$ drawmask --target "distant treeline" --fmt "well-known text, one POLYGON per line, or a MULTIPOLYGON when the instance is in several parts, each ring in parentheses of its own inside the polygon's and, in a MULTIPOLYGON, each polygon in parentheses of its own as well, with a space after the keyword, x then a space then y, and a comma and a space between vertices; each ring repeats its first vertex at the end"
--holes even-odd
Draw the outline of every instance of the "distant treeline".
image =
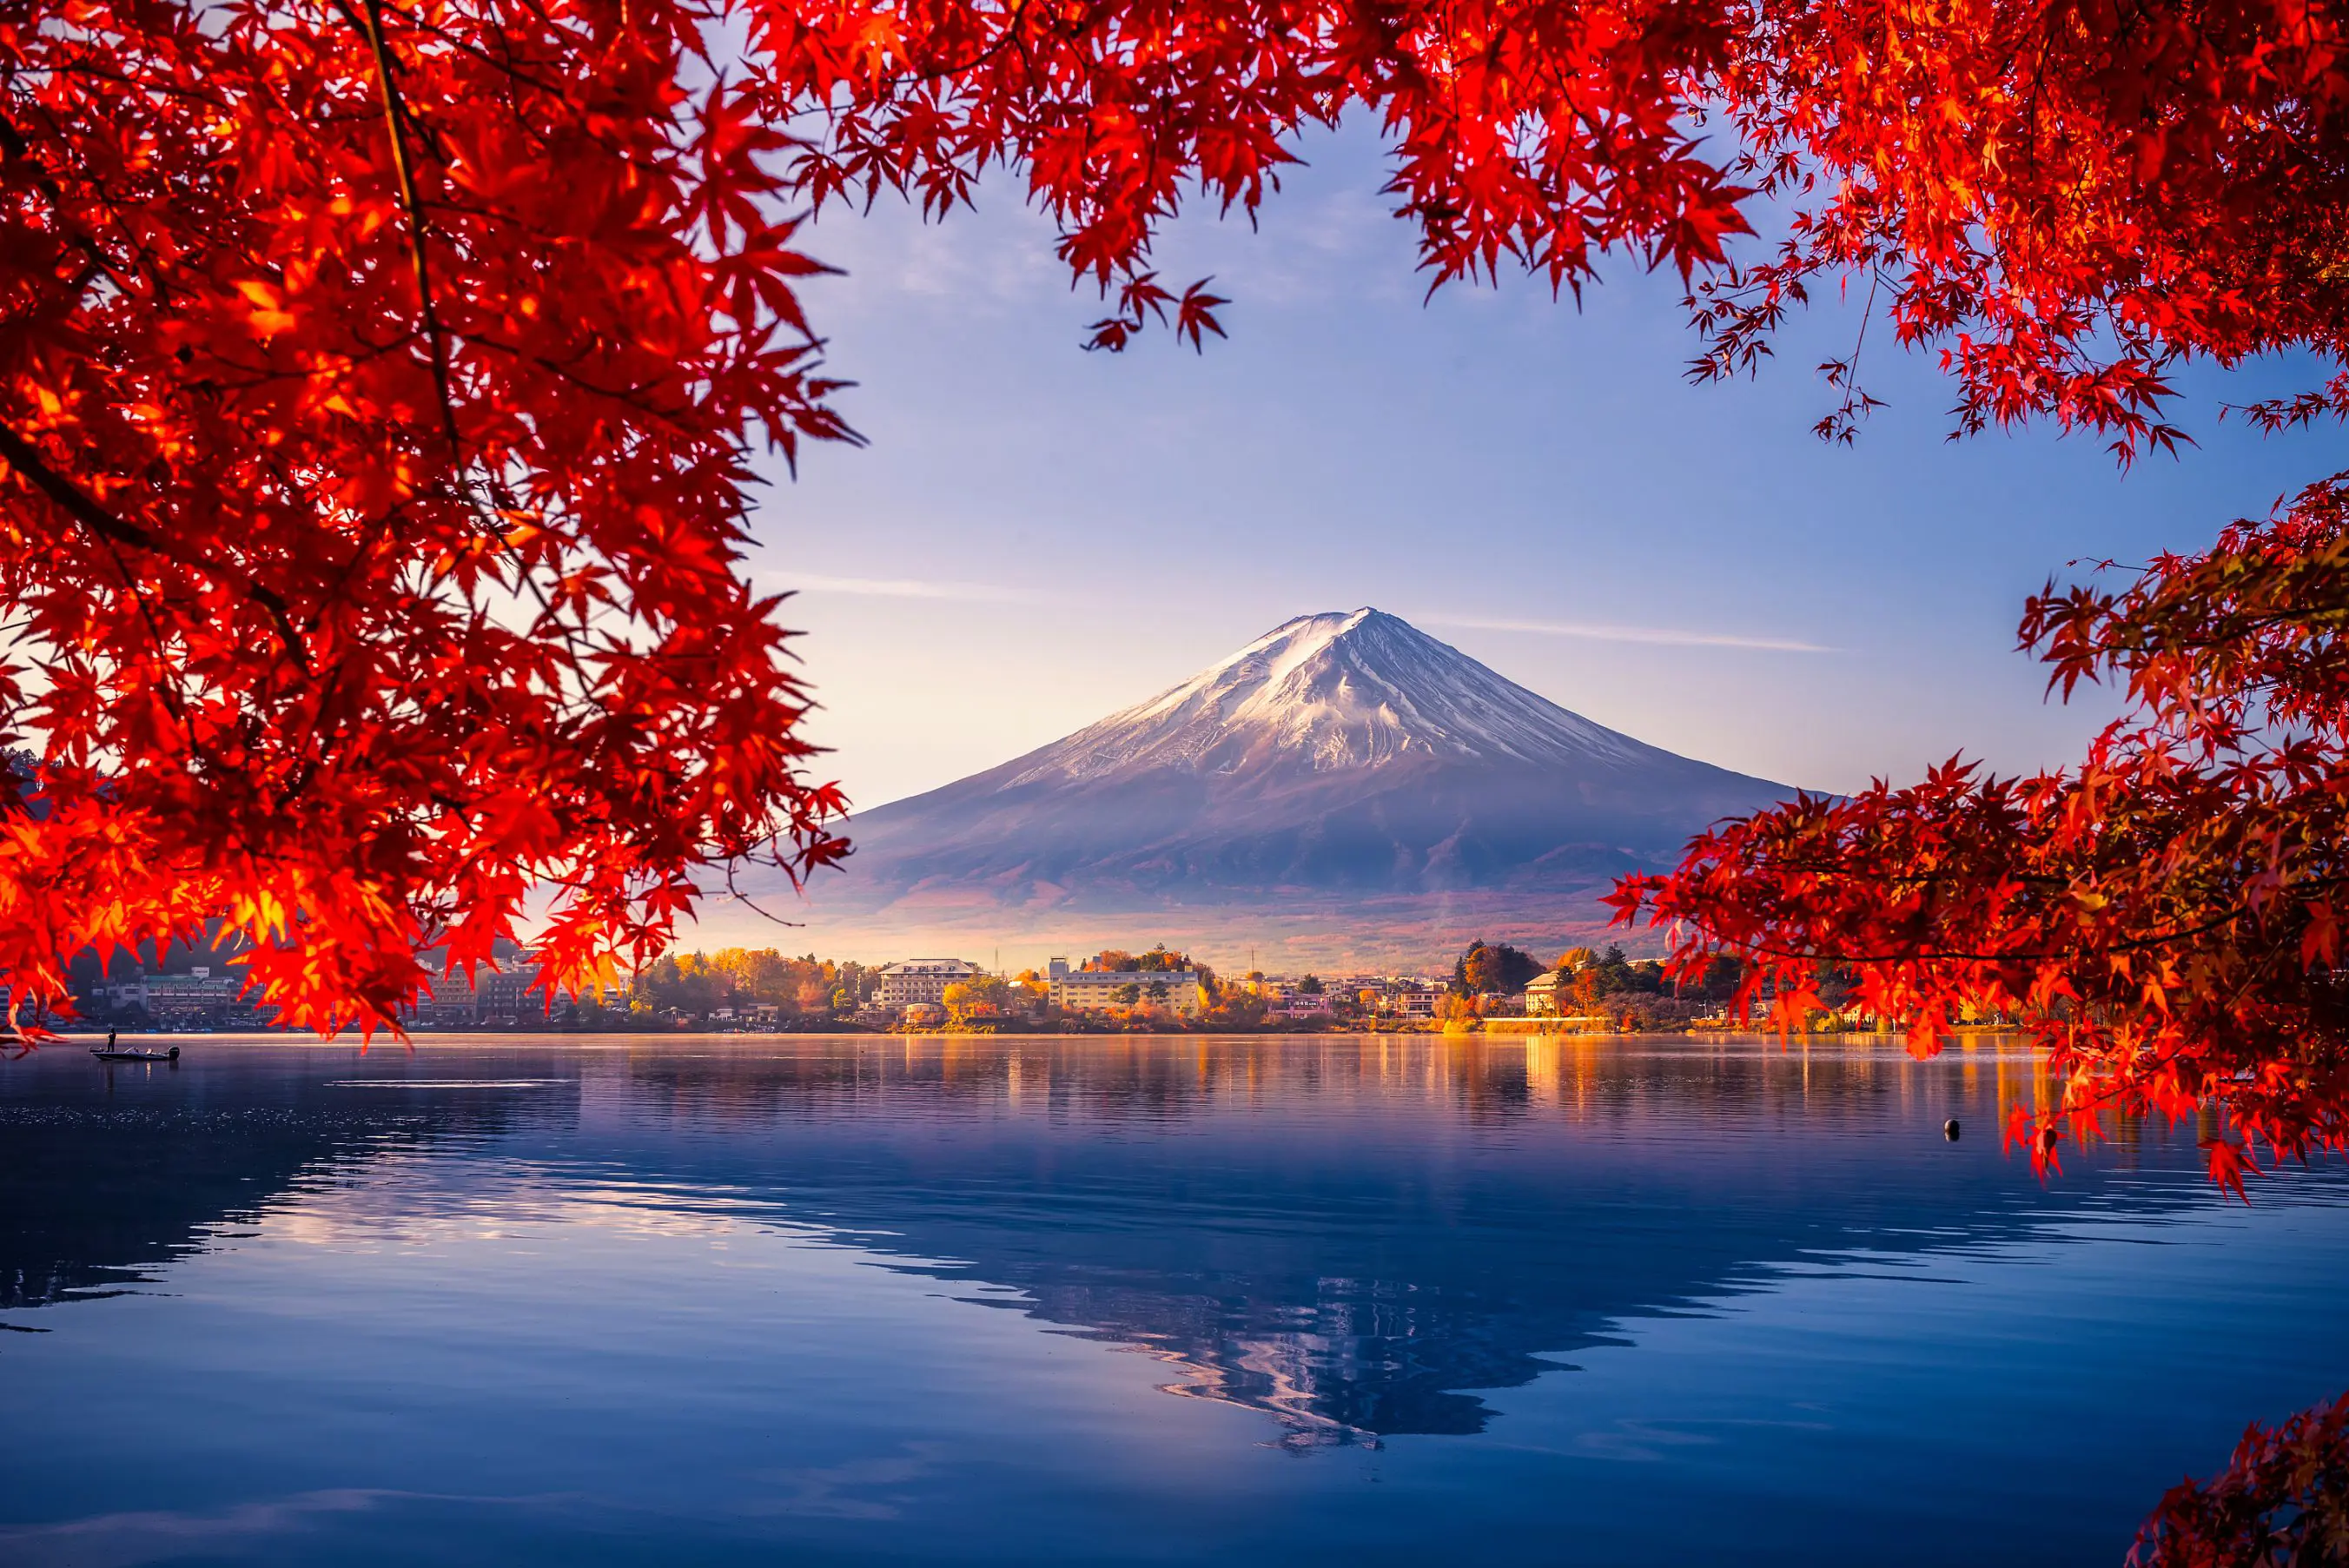
POLYGON ((721 1012, 772 1008, 780 1017, 851 1013, 878 994, 878 968, 805 955, 794 958, 773 949, 725 948, 712 954, 695 953, 661 958, 639 972, 628 999, 631 1006, 687 1017, 707 1017, 721 1012))

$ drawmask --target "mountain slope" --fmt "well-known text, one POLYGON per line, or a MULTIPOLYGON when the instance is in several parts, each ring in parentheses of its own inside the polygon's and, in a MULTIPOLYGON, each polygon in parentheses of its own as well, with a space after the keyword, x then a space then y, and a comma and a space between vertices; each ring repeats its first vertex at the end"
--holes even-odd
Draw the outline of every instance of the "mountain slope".
POLYGON ((844 876, 825 878, 812 892, 816 926, 951 927, 1008 935, 1109 916, 1251 919, 1253 913, 1423 936, 1427 921, 1506 895, 1557 928, 1590 920, 1589 891, 1613 873, 1668 858, 1706 823, 1784 799, 1791 790, 1652 748, 1556 705, 1392 615, 1366 609, 1294 619, 1173 689, 999 767, 856 816, 848 828, 856 847, 844 876))

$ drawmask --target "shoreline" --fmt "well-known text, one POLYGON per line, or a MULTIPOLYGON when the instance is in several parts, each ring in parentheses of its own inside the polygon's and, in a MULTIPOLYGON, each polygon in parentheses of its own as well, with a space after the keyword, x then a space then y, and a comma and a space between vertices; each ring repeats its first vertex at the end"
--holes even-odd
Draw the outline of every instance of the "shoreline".
MULTIPOLYGON (((296 1048, 414 1049, 441 1043, 478 1046, 501 1043, 585 1045, 604 1041, 632 1046, 662 1041, 745 1044, 807 1040, 935 1041, 938 1042, 1084 1040, 1328 1040, 1352 1038, 1532 1042, 1655 1040, 1764 1041, 1783 1044, 1886 1042, 1905 1047, 1905 1034, 1883 1030, 1778 1032, 1765 1026, 1641 1030, 1526 1027, 1527 1020, 1497 1020, 1484 1026, 1170 1029, 1163 1028, 834 1028, 788 1030, 568 1030, 558 1027, 420 1030, 400 1037, 379 1033, 368 1040, 351 1033, 331 1038, 284 1030, 119 1031, 119 1043, 202 1041, 245 1046, 277 1045, 296 1048), (1519 1026, 1489 1027, 1495 1022, 1519 1026)), ((71 1030, 20 1045, 20 1051, 87 1049, 104 1042, 104 1034, 71 1030)), ((2013 1027, 1971 1026, 1951 1032, 1942 1047, 2016 1036, 2013 1027)))

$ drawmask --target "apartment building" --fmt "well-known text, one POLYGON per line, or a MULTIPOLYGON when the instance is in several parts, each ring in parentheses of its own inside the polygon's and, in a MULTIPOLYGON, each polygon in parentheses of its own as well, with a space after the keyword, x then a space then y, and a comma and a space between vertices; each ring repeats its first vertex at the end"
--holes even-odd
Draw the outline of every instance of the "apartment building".
POLYGON ((1406 985, 1396 988, 1381 998, 1380 1011, 1384 1015, 1408 1019, 1427 1019, 1433 1018, 1445 993, 1439 987, 1406 985))
POLYGON ((430 981, 430 995, 409 1009, 410 1022, 428 1026, 464 1028, 486 1023, 518 1025, 542 1022, 546 1013, 543 994, 533 990, 538 979, 536 955, 527 951, 499 960, 505 967, 494 972, 484 967, 444 976, 435 975, 430 981))
POLYGON ((114 1009, 140 1008, 160 1026, 181 1026, 204 1024, 258 1022, 254 1004, 240 995, 245 983, 242 973, 227 967, 198 966, 186 973, 149 975, 140 970, 129 977, 102 984, 91 995, 114 1009))
POLYGON ((1195 969, 1133 971, 1099 971, 1072 968, 1065 956, 1049 959, 1047 978, 1051 1004, 1071 1011, 1094 1011, 1130 1006, 1144 1001, 1167 1007, 1180 1015, 1195 1014, 1205 1003, 1201 973, 1195 969))
POLYGON ((982 972, 978 965, 957 959, 912 960, 886 965, 879 971, 880 985, 879 1001, 885 1007, 902 1008, 917 1004, 938 1004, 948 985, 978 976, 982 972))

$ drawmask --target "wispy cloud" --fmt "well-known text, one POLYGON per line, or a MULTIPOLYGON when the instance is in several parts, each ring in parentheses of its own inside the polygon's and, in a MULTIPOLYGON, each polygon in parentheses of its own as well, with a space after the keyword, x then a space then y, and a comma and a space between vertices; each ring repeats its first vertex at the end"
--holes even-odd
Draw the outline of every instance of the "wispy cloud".
POLYGON ((802 590, 820 593, 929 600, 1001 603, 1031 603, 1034 596, 1030 591, 978 583, 912 579, 883 579, 829 575, 790 570, 761 573, 762 585, 777 590, 802 590))
POLYGON ((1827 646, 1798 639, 1755 636, 1723 632, 1583 623, 1506 619, 1469 616, 1423 615, 1413 618, 1427 625, 1523 633, 1613 642, 1671 646, 1716 647, 1805 654, 1822 654, 1838 651, 1827 646))

